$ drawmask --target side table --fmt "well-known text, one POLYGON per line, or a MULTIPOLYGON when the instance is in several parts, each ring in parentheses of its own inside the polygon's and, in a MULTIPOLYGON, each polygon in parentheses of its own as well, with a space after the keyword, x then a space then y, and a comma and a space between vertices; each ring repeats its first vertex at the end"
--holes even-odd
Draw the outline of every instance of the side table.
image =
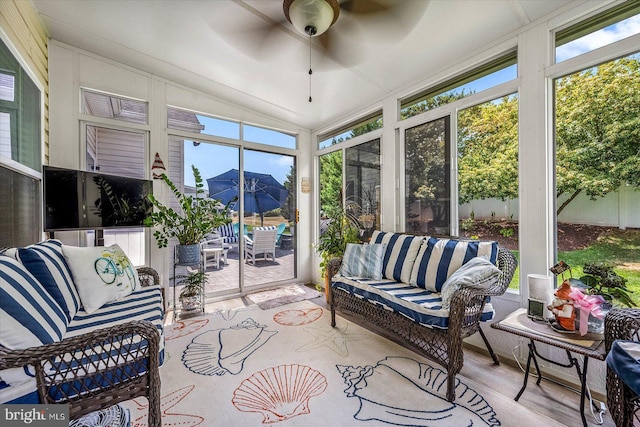
MULTIPOLYGON (((549 326, 540 322, 536 322, 527 317, 527 312, 524 307, 508 315, 504 320, 492 323, 490 327, 529 339, 528 350, 528 355, 523 384, 514 400, 518 401, 527 386, 532 361, 539 376, 535 384, 540 385, 542 374, 538 364, 538 358, 555 365, 567 368, 575 367, 581 385, 580 398, 580 410, 583 426, 587 426, 584 410, 586 393, 588 362, 589 358, 604 360, 606 356, 605 346, 602 337, 593 338, 589 336, 581 337, 577 335, 563 334, 553 331, 549 326), (536 342, 543 343, 566 351, 568 362, 564 363, 549 359, 543 356, 537 351, 536 342), (571 354, 582 355, 582 366, 579 359, 571 354)), ((601 408, 595 408, 602 414, 601 408)))

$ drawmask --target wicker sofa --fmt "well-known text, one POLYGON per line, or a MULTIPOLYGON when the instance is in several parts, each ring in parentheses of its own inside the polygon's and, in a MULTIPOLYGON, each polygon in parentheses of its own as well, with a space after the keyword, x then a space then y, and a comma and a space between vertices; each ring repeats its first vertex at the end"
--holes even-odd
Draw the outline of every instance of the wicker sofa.
MULTIPOLYGON (((0 403, 17 403, 70 404, 70 419, 143 395, 149 402, 149 426, 160 426, 160 386, 159 369, 164 357, 164 343, 163 332, 164 310, 158 274, 151 268, 140 268, 137 272, 137 282, 132 268, 107 271, 101 273, 131 277, 136 285, 128 294, 90 310, 80 297, 78 284, 61 241, 49 240, 23 248, 11 248, 0 255, 0 387, 0 403)), ((99 263, 88 265, 97 273, 99 263)), ((120 282, 104 285, 115 287, 120 282)))
MULTIPOLYGON (((623 427, 630 427, 636 425, 640 420, 640 397, 627 385, 622 380, 608 364, 607 369, 606 381, 607 397, 607 405, 616 426, 623 427)), ((614 308, 605 316, 605 348, 608 353, 611 351, 613 344, 616 340, 622 340, 640 342, 640 309, 614 308)))
POLYGON ((358 277, 349 277, 340 273, 344 267, 341 259, 332 260, 329 264, 328 272, 331 282, 328 294, 332 326, 336 325, 335 314, 337 309, 360 320, 382 329, 405 343, 419 353, 443 366, 447 372, 447 387, 446 398, 450 401, 455 401, 455 377, 463 366, 463 339, 479 331, 495 363, 499 363, 478 322, 493 319, 494 312, 489 300, 491 296, 500 295, 505 292, 513 276, 517 263, 512 253, 493 242, 461 241, 374 231, 370 243, 385 245, 382 269, 384 277, 380 280, 358 277), (480 278, 471 274, 460 279, 459 284, 449 287, 463 271, 463 266, 471 260, 483 257, 495 265, 493 273, 480 278), (446 288, 448 295, 446 305, 442 298, 446 288), (459 267, 460 273, 447 281, 459 267))

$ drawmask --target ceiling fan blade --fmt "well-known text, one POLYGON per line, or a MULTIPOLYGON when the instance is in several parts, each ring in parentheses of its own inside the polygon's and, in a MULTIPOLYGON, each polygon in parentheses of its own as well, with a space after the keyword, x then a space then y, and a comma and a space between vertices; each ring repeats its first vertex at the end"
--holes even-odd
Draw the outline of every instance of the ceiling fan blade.
MULTIPOLYGON (((393 43, 402 39, 413 30, 424 14, 429 4, 429 0, 346 0, 340 4, 341 12, 345 12, 339 19, 350 18, 350 26, 357 26, 363 31, 365 39, 378 43, 393 43)), ((334 27, 339 30, 343 29, 339 20, 334 27)))
POLYGON ((286 54, 288 43, 282 38, 286 36, 282 31, 280 23, 259 23, 255 25, 243 26, 241 27, 232 22, 226 22, 228 23, 216 25, 214 29, 224 41, 237 50, 252 58, 262 61, 272 61, 277 59, 284 54, 286 54))

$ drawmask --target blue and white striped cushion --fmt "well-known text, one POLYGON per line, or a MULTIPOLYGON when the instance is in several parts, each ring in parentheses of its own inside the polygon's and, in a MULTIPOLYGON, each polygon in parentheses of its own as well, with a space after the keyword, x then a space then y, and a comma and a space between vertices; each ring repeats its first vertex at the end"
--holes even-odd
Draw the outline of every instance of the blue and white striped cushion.
POLYGON ((446 239, 429 238, 426 243, 421 249, 414 264, 409 284, 435 292, 441 292, 442 286, 449 277, 464 264, 473 258, 479 256, 485 256, 495 265, 497 260, 498 246, 496 242, 462 241, 446 239))
POLYGON ((11 349, 22 349, 60 341, 67 330, 67 322, 65 313, 57 303, 31 273, 15 259, 5 256, 0 256, 0 344, 11 349))
POLYGON ((158 329, 161 336, 160 347, 160 363, 162 364, 164 353, 164 345, 163 322, 164 315, 161 289, 157 286, 139 288, 125 298, 107 303, 92 313, 88 313, 81 309, 68 326, 65 338, 72 337, 98 329, 104 328, 132 320, 147 320, 153 323, 158 329))
POLYGON ((76 287, 73 281, 71 271, 63 255, 62 248, 62 243, 58 240, 51 239, 25 248, 18 249, 17 254, 18 258, 31 274, 33 274, 60 306, 64 312, 67 318, 67 322, 71 321, 80 307, 80 301, 76 287))
POLYGON ((382 265, 386 248, 386 244, 372 244, 364 245, 348 243, 342 259, 342 264, 339 273, 344 276, 351 277, 356 277, 369 278, 378 280, 382 280, 382 265))
POLYGON ((387 246, 383 262, 383 277, 391 280, 400 281, 408 284, 411 276, 412 267, 424 240, 423 236, 414 236, 388 232, 383 232, 376 230, 372 235, 370 243, 385 243, 387 246))
POLYGON ((226 224, 218 227, 217 231, 221 236, 226 237, 235 237, 234 227, 233 224, 226 224))
POLYGON ((626 385, 638 395, 640 395, 640 342, 628 340, 615 340, 612 345, 611 349, 606 358, 607 365, 615 372, 626 385))
MULTIPOLYGON (((436 328, 444 329, 448 328, 449 316, 449 309, 443 308, 441 294, 392 280, 382 280, 347 278, 335 275, 331 286, 336 290, 341 290, 391 311, 399 313, 420 324, 436 328)), ((493 319, 495 313, 491 304, 486 303, 480 321, 488 321, 493 319)))
POLYGON ((257 226, 259 227, 254 227, 253 230, 276 230, 277 228, 277 226, 257 226))

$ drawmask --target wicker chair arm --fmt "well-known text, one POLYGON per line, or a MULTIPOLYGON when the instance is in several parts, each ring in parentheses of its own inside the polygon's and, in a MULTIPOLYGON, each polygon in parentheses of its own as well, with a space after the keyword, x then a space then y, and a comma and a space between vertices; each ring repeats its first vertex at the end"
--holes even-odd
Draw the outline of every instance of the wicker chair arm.
POLYGON ((614 308, 608 312, 605 318, 605 341, 606 351, 609 352, 613 343, 617 339, 639 341, 640 343, 640 309, 618 308, 614 308))
POLYGON ((159 275, 156 270, 150 267, 138 267, 137 270, 138 275, 142 287, 152 286, 160 284, 160 279, 159 275))
POLYGON ((514 275, 517 264, 515 257, 509 250, 500 247, 498 253, 497 266, 502 272, 492 283, 481 286, 467 286, 458 290, 453 294, 450 307, 449 328, 461 328, 479 321, 483 311, 485 303, 488 297, 501 295, 505 293, 514 275))
POLYGON ((153 352, 151 348, 155 346, 155 354, 159 353, 159 342, 160 336, 158 330, 151 322, 144 320, 138 320, 100 329, 53 343, 40 346, 13 350, 0 345, 0 369, 18 368, 29 365, 36 365, 47 360, 53 359, 63 354, 78 351, 86 351, 116 337, 119 338, 129 334, 139 335, 148 342, 149 353, 153 352))
POLYGON ((329 278, 329 280, 338 273, 339 270, 342 263, 342 258, 340 257, 335 257, 337 258, 332 258, 328 263, 326 268, 328 268, 326 272, 329 278))

